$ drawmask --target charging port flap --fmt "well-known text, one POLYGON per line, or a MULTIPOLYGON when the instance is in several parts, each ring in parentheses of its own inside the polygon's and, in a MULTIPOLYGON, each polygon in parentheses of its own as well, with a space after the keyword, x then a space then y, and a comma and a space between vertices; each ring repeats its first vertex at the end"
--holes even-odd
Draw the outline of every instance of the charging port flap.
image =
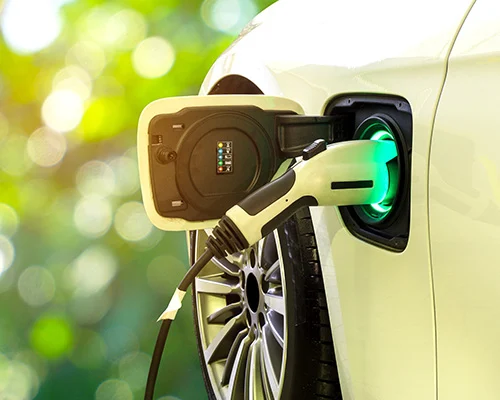
MULTIPOLYGON (((138 130, 138 158, 143 201, 149 218, 159 229, 178 231, 210 228, 230 208, 248 195, 273 179, 282 163, 304 147, 316 139, 314 135, 300 139, 288 138, 279 127, 291 123, 297 126, 298 120, 278 122, 278 117, 294 117, 304 114, 300 104, 286 98, 258 95, 221 95, 217 96, 191 96, 160 99, 149 104, 140 115, 138 130)), ((328 135, 326 121, 321 119, 307 122, 320 122, 322 132, 320 136, 328 135)))

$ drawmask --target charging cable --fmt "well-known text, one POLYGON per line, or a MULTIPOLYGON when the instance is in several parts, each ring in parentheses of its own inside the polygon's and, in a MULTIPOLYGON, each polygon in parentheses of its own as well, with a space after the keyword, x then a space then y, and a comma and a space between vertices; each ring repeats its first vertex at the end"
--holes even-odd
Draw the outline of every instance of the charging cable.
POLYGON ((341 142, 327 146, 325 140, 319 139, 303 150, 302 160, 280 177, 264 186, 227 211, 213 230, 206 243, 206 250, 188 271, 177 288, 167 308, 158 319, 162 323, 153 354, 145 392, 144 400, 152 400, 161 357, 171 324, 182 304, 183 299, 188 288, 202 269, 213 257, 222 258, 250 247, 278 227, 302 207, 333 205, 337 206, 381 203, 388 194, 391 184, 387 163, 398 155, 396 145, 393 141, 377 140, 364 140, 341 142))
POLYGON ((187 272, 178 286, 166 310, 163 312, 158 321, 162 320, 162 322, 155 346, 148 375, 144 399, 149 400, 153 399, 155 385, 162 355, 171 324, 182 304, 182 301, 189 287, 201 270, 213 257, 213 254, 208 248, 198 259, 187 272))

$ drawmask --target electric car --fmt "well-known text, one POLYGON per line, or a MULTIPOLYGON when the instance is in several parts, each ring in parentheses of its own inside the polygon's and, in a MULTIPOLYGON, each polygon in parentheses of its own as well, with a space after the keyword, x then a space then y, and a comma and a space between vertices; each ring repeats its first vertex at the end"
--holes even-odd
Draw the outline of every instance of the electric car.
MULTIPOLYGON (((299 105, 306 115, 340 117, 346 123, 338 134, 349 140, 373 138, 396 141, 400 154, 392 169, 398 186, 384 202, 358 206, 304 208, 250 249, 210 262, 194 280, 193 307, 200 359, 209 399, 326 399, 365 400, 500 399, 500 258, 497 248, 500 238, 499 127, 500 119, 500 4, 495 0, 351 1, 315 0, 306 2, 281 0, 253 19, 231 46, 215 61, 198 94, 214 97, 213 105, 217 105, 217 95, 270 95, 285 98, 299 105)), ((194 230, 187 234, 192 261, 200 255, 210 230, 194 230)), ((317 130, 311 126, 312 142, 317 130)))

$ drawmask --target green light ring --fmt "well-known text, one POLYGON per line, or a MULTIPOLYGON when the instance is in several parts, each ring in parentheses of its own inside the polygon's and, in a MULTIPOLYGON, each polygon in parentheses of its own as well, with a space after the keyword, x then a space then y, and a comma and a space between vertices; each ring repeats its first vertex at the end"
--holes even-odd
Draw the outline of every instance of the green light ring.
POLYGON ((389 132, 385 130, 379 130, 368 139, 371 140, 393 140, 394 142, 394 137, 392 134, 392 132, 389 132))
MULTIPOLYGON (((378 140, 389 140, 396 141, 392 132, 389 126, 379 121, 378 121, 365 128, 359 139, 378 140)), ((361 210, 371 219, 378 221, 383 220, 391 211, 393 204, 392 205, 393 199, 389 204, 385 204, 386 198, 380 202, 364 206, 360 206, 361 210)))
POLYGON ((381 213, 387 213, 392 209, 392 205, 390 205, 386 206, 381 203, 373 203, 369 205, 375 210, 381 213))

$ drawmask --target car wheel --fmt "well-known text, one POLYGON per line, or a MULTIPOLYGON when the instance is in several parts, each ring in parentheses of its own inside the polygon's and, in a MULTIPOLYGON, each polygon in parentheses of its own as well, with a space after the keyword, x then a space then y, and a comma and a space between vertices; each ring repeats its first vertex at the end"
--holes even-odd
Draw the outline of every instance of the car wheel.
MULTIPOLYGON (((193 288, 193 304, 195 327, 200 359, 209 399, 246 399, 342 399, 321 270, 311 218, 308 210, 304 209, 291 218, 279 229, 266 237, 250 249, 223 259, 212 259, 196 279, 193 288)), ((203 250, 207 233, 199 231, 195 240, 191 240, 191 253, 194 257, 203 250)))

